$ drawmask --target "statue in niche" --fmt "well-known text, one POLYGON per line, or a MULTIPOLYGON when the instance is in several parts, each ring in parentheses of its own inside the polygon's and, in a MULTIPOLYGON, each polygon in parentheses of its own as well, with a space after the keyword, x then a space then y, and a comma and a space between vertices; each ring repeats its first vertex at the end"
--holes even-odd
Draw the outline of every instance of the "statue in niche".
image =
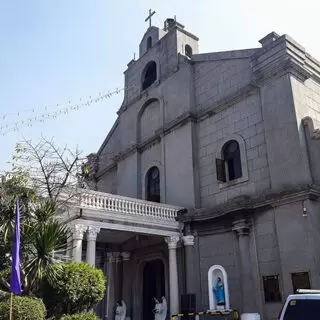
POLYGON ((115 320, 125 320, 126 318, 126 314, 127 308, 125 303, 122 299, 122 301, 118 301, 116 305, 115 318, 115 320))
POLYGON ((213 292, 216 298, 217 306, 219 308, 224 307, 225 305, 225 296, 224 285, 220 276, 219 278, 218 276, 216 284, 217 285, 213 286, 213 292))
POLYGON ((158 299, 154 298, 155 302, 155 306, 153 310, 154 315, 154 320, 165 320, 167 315, 167 302, 165 297, 162 297, 162 302, 159 302, 158 299))
POLYGON ((220 265, 212 265, 208 271, 208 284, 209 302, 209 306, 210 310, 221 310, 225 309, 229 310, 230 308, 229 290, 227 273, 224 268, 220 265))

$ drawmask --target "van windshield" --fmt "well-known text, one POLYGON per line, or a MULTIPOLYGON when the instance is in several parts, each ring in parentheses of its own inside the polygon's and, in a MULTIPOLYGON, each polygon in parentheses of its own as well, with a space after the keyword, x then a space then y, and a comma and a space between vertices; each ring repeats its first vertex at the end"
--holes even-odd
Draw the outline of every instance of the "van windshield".
POLYGON ((306 319, 311 320, 316 319, 320 319, 320 300, 312 299, 299 299, 295 300, 290 300, 287 306, 284 317, 284 320, 304 320, 306 319))

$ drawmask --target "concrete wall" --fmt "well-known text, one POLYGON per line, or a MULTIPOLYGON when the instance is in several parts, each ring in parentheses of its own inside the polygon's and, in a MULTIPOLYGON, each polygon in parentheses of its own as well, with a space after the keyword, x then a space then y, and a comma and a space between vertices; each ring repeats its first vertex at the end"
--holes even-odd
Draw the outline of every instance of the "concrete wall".
MULTIPOLYGON (((298 272, 309 272, 312 289, 320 288, 320 274, 318 253, 320 248, 320 220, 319 216, 320 202, 306 200, 281 205, 263 212, 259 211, 251 213, 252 221, 250 232, 250 262, 252 269, 254 285, 254 290, 250 299, 256 299, 257 311, 263 315, 263 320, 276 320, 283 303, 288 295, 293 293, 291 274, 298 272), (279 275, 279 285, 282 298, 282 302, 266 303, 264 296, 263 277, 279 275), (307 217, 302 216, 303 207, 307 207, 307 217)), ((195 227, 199 235, 199 254, 200 290, 197 294, 201 296, 201 303, 199 307, 204 309, 208 308, 208 282, 207 274, 211 265, 220 264, 226 269, 228 276, 231 306, 241 310, 241 289, 242 281, 238 239, 231 229, 231 222, 225 221, 222 226, 217 222, 214 227, 210 225, 195 227)))
POLYGON ((251 195, 255 193, 260 193, 270 188, 268 161, 264 129, 259 95, 257 93, 250 96, 205 120, 199 123, 199 159, 200 175, 201 203, 202 207, 206 207, 222 203, 241 195, 251 195), (247 168, 248 174, 246 181, 242 181, 233 185, 223 185, 217 180, 215 162, 215 158, 221 158, 221 149, 226 141, 236 139, 239 143, 244 152, 243 159, 243 170, 247 168))
POLYGON ((233 59, 221 60, 205 61, 206 55, 200 55, 199 61, 194 65, 194 70, 195 92, 197 109, 202 109, 210 107, 216 102, 236 92, 251 82, 252 76, 252 70, 250 64, 250 59, 233 59))
MULTIPOLYGON (((129 156, 123 160, 118 163, 117 174, 117 192, 119 195, 131 197, 137 197, 138 193, 137 188, 137 170, 136 172, 137 164, 137 155, 136 153, 129 156)), ((104 176, 103 179, 107 179, 104 176)))
POLYGON ((172 204, 187 207, 194 207, 195 203, 195 188, 194 171, 193 152, 194 152, 192 144, 192 124, 190 123, 177 130, 172 132, 164 137, 165 149, 165 154, 166 196, 166 202, 172 204))
POLYGON ((199 236, 199 249, 200 257, 199 261, 200 265, 200 270, 201 292, 197 293, 201 296, 201 305, 199 306, 201 310, 206 310, 209 308, 208 287, 208 271, 211 266, 215 264, 223 266, 227 272, 229 285, 230 301, 233 308, 240 309, 241 299, 241 295, 239 273, 237 259, 237 243, 234 232, 230 231, 230 232, 205 235, 199 236))
POLYGON ((270 167, 271 181, 272 189, 279 190, 293 185, 310 183, 310 176, 305 151, 300 142, 301 141, 299 133, 292 92, 290 75, 286 74, 261 88, 261 96, 263 107, 263 117, 265 125, 268 158, 270 167))
POLYGON ((114 168, 110 170, 104 175, 104 178, 99 180, 97 183, 97 189, 102 192, 117 194, 117 168, 114 168))
POLYGON ((263 314, 266 319, 277 319, 278 313, 282 306, 282 302, 270 303, 265 303, 264 300, 263 276, 280 275, 280 289, 282 293, 282 272, 279 247, 277 233, 275 218, 275 210, 270 210, 265 212, 254 214, 254 224, 252 231, 253 240, 255 245, 253 249, 255 253, 257 261, 258 273, 257 285, 259 286, 259 290, 260 304, 263 314))
POLYGON ((138 140, 139 142, 143 142, 147 140, 154 135, 155 135, 156 131, 159 130, 162 126, 162 111, 159 100, 156 100, 147 105, 143 110, 141 110, 142 114, 140 116, 136 121, 138 121, 139 129, 139 135, 138 140))
POLYGON ((189 63, 186 62, 179 65, 179 71, 175 73, 163 83, 162 88, 162 95, 164 103, 164 122, 167 124, 175 120, 186 112, 193 108, 194 104, 193 99, 193 84, 192 73, 193 71, 189 63))

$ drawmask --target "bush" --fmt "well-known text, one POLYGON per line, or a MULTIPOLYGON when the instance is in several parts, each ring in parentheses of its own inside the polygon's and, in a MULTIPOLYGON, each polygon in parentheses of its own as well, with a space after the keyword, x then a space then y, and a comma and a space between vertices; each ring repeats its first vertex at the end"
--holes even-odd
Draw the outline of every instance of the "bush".
POLYGON ((0 280, 1 278, 0 285, 0 290, 8 291, 8 288, 6 284, 7 282, 9 285, 10 281, 10 275, 11 271, 9 266, 8 268, 7 268, 0 270, 0 280))
MULTIPOLYGON (((45 320, 45 306, 41 300, 22 296, 13 296, 13 304, 12 302, 13 307, 12 318, 15 320, 45 320)), ((9 319, 10 309, 10 296, 4 300, 0 302, 0 319, 9 319)))
POLYGON ((72 314, 84 312, 88 312, 90 310, 99 302, 103 299, 105 288, 105 279, 102 271, 86 263, 73 262, 71 263, 63 263, 62 266, 63 270, 57 277, 56 281, 53 283, 45 282, 43 288, 43 298, 50 315, 72 314))
POLYGON ((95 314, 91 313, 76 313, 78 314, 66 315, 62 316, 59 320, 99 320, 99 319, 95 314))

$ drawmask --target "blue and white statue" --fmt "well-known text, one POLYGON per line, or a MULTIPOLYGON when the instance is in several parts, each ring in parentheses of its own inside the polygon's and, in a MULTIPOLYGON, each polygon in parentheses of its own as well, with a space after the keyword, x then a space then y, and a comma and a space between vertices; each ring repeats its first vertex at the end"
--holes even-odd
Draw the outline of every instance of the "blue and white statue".
POLYGON ((217 278, 217 282, 216 284, 213 288, 213 294, 214 294, 216 298, 217 306, 225 306, 225 298, 224 285, 220 277, 217 278))

